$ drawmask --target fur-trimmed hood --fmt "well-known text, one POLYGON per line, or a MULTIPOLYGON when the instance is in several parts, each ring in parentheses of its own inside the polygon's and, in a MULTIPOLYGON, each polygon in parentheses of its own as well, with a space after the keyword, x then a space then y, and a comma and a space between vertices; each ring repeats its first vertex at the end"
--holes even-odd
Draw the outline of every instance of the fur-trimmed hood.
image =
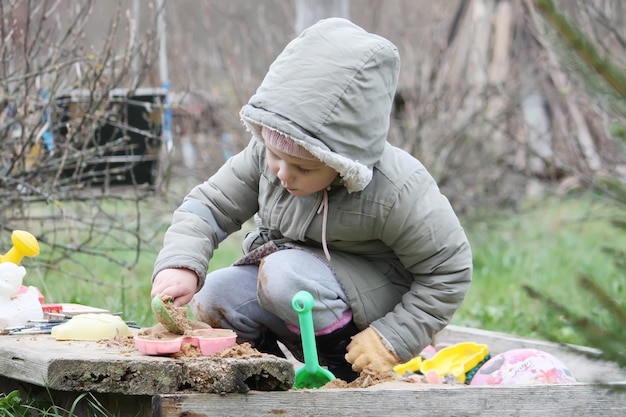
POLYGON ((240 112, 241 119, 253 136, 262 141, 261 130, 263 125, 288 135, 327 165, 338 171, 344 185, 350 193, 363 190, 371 181, 373 166, 380 160, 387 138, 392 104, 397 84, 400 67, 398 50, 391 42, 377 35, 369 33, 347 20, 340 18, 330 18, 322 20, 305 30, 284 49, 271 66, 260 87, 240 112))

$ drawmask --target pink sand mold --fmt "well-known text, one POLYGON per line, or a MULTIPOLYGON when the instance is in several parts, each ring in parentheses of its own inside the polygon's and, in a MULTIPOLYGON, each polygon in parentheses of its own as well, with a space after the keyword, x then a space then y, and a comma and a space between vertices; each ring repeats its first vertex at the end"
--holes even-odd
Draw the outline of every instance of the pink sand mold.
POLYGON ((236 342, 236 335, 233 331, 231 335, 219 337, 209 334, 218 332, 223 333, 228 332, 224 329, 198 329, 193 331, 191 336, 182 336, 169 340, 149 339, 140 335, 134 336, 135 346, 142 353, 149 355, 159 355, 172 354, 180 351, 183 343, 190 343, 198 347, 203 356, 207 356, 218 352, 228 347, 233 346, 236 342))

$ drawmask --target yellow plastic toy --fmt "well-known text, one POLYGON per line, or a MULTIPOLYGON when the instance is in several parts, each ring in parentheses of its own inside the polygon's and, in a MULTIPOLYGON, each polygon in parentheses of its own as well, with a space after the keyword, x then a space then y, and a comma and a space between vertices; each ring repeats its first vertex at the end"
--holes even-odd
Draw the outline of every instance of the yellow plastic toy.
POLYGON ((4 255, 0 255, 0 263, 9 262, 19 265, 25 255, 30 257, 38 255, 40 251, 39 245, 37 239, 29 232, 21 230, 16 230, 12 232, 11 240, 14 246, 4 255))
POLYGON ((433 357, 422 362, 420 372, 425 375, 427 371, 435 370, 442 378, 447 374, 451 374, 458 379, 461 383, 465 383, 466 377, 466 373, 483 361, 488 354, 488 350, 487 345, 470 342, 465 342, 449 346, 438 351, 433 357))
POLYGON ((404 363, 398 364, 393 367, 394 372, 398 374, 403 376, 408 372, 416 373, 420 370, 423 360, 421 356, 417 356, 412 359, 404 363))
POLYGON ((40 292, 36 287, 21 285, 26 272, 24 266, 18 266, 24 256, 37 256, 40 251, 37 239, 27 231, 14 230, 11 237, 13 246, 4 256, 0 254, 0 329, 22 326, 29 321, 43 319, 43 310, 39 298, 40 292))
POLYGON ((57 340, 75 340, 90 341, 120 337, 131 336, 132 332, 126 323, 118 316, 107 313, 87 313, 77 315, 73 317, 65 323, 52 327, 51 336, 57 340))

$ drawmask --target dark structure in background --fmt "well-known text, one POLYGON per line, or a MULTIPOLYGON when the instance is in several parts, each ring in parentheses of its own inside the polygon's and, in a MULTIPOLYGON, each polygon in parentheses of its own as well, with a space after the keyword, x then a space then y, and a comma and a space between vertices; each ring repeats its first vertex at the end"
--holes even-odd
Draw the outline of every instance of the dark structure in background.
POLYGON ((52 137, 64 146, 55 148, 55 152, 70 150, 71 159, 63 168, 62 177, 71 179, 85 186, 138 185, 144 184, 155 185, 159 171, 159 158, 162 139, 164 114, 165 92, 159 88, 145 88, 132 91, 121 89, 112 90, 106 97, 96 97, 87 90, 76 90, 55 99, 52 117, 52 137))

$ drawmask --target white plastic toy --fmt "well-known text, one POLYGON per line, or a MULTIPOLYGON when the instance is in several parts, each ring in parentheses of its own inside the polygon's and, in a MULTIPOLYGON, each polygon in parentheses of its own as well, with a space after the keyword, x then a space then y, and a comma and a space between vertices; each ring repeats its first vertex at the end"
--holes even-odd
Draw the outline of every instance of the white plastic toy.
POLYGON ((11 262, 2 262, 0 265, 0 329, 5 329, 9 327, 23 326, 30 320, 39 320, 43 319, 43 310, 39 298, 39 293, 36 287, 29 286, 26 291, 16 295, 22 284, 23 277, 27 274, 25 268, 17 265, 11 262))

